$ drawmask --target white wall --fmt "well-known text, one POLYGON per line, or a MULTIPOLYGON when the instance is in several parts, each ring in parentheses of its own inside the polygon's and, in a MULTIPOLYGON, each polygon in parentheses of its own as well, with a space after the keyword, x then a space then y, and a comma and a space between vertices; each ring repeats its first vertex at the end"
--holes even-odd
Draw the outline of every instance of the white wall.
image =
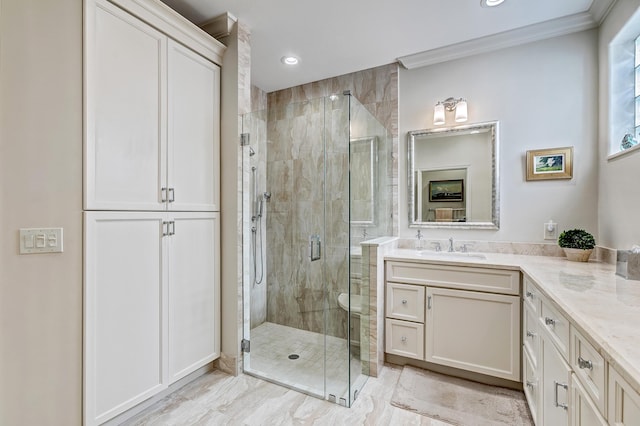
MULTIPOLYGON (((408 228, 406 201, 406 132, 432 127, 433 107, 437 101, 450 97, 466 97, 469 109, 469 123, 499 120, 500 168, 501 226, 498 231, 428 230, 428 238, 458 238, 497 241, 543 242, 543 223, 552 218, 561 228, 582 227, 597 235, 597 117, 598 85, 597 30, 592 30, 444 63, 400 72, 399 233, 400 237, 413 237, 416 230, 408 228), (572 180, 526 182, 525 151, 574 145, 574 176, 572 180)), ((453 125, 452 113, 447 113, 447 125, 453 125)))
POLYGON ((82 324, 82 9, 81 0, 2 0, 0 7, 0 212, 0 398, 0 425, 77 425, 81 424, 82 324), (64 254, 18 255, 18 229, 22 227, 55 227, 64 227, 64 254))
MULTIPOLYGON (((640 244, 640 224, 638 220, 640 209, 640 188, 638 184, 640 176, 640 151, 636 151, 614 160, 607 160, 610 143, 617 143, 621 141, 610 141, 610 96, 609 49, 609 44, 627 21, 640 7, 640 0, 618 0, 600 28, 599 40, 600 92, 599 151, 600 155, 599 170, 600 175, 598 212, 599 244, 605 246, 617 249, 627 249, 634 244, 640 244)), ((636 33, 640 33, 639 27, 636 33)))

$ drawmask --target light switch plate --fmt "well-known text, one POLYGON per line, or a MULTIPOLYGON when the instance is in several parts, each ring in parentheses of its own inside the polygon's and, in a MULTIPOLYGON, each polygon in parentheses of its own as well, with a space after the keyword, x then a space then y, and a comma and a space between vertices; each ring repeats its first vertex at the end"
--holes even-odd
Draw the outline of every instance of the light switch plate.
POLYGON ((33 254, 44 253, 63 252, 63 228, 21 228, 19 233, 20 243, 20 254, 33 254))

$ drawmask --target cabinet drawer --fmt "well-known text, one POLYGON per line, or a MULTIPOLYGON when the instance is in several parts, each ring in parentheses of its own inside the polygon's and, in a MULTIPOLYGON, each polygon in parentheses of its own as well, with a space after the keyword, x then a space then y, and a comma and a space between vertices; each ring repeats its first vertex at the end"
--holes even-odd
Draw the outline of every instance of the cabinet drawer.
POLYGON ((443 287, 495 293, 520 295, 520 271, 470 267, 462 267, 394 261, 387 261, 386 266, 386 280, 413 284, 428 285, 432 287, 443 287))
POLYGON ((528 276, 524 275, 523 280, 523 301, 524 305, 530 309, 534 313, 538 315, 540 311, 541 295, 538 289, 533 282, 528 276))
POLYGON ((540 408, 539 402, 540 398, 541 383, 539 371, 534 365, 529 355, 525 352, 523 355, 523 383, 524 392, 532 417, 535 425, 537 424, 540 408))
POLYGON ((386 316, 392 318, 423 323, 424 322, 425 300, 425 290, 424 286, 393 283, 388 283, 386 297, 386 316))
POLYGON ((424 325, 416 323, 392 319, 386 319, 385 324, 386 341, 385 345, 387 353, 398 355, 410 358, 423 360, 424 356, 424 325))
POLYGON ((595 404, 600 414, 605 415, 605 394, 606 378, 605 380, 606 364, 604 359, 590 343, 572 326, 570 331, 571 339, 571 353, 570 364, 576 376, 580 381, 584 388, 595 404))
POLYGON ((540 321, 541 327, 545 330, 566 361, 569 359, 569 332, 569 321, 556 308, 551 305, 549 301, 544 298, 542 298, 540 321))
POLYGON ((539 352, 540 344, 539 345, 540 338, 538 326, 537 315, 524 304, 522 339, 524 348, 531 360, 533 367, 537 367, 538 365, 539 352))

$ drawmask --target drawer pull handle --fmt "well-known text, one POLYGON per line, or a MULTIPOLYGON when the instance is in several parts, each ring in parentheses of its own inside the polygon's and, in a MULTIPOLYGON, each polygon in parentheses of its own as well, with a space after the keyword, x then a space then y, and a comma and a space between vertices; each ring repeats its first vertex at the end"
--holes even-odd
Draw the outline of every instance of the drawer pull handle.
POLYGON ((556 381, 554 381, 554 399, 555 407, 560 407, 564 409, 564 410, 568 410, 568 406, 567 404, 559 403, 558 400, 558 387, 561 387, 566 390, 568 389, 568 385, 563 383, 560 383, 556 381))
POLYGON ((407 305, 408 301, 405 299, 406 300, 402 300, 401 302, 403 305, 407 305))
POLYGON ((592 361, 583 359, 580 355, 578 358, 578 365, 580 369, 588 369, 593 370, 593 365, 592 361))
POLYGON ((536 335, 536 333, 532 332, 528 330, 527 329, 526 336, 529 337, 534 338, 536 335))
POLYGON ((402 336, 401 339, 401 340, 403 343, 407 341, 407 337, 406 336, 402 336))
POLYGON ((534 296, 532 292, 528 291, 526 293, 526 297, 533 299, 534 296))
POLYGON ((432 307, 432 296, 428 296, 427 301, 427 309, 431 309, 432 307))
POLYGON ((556 324, 556 320, 552 318, 546 317, 545 318, 545 323, 546 325, 550 325, 555 326, 556 324))

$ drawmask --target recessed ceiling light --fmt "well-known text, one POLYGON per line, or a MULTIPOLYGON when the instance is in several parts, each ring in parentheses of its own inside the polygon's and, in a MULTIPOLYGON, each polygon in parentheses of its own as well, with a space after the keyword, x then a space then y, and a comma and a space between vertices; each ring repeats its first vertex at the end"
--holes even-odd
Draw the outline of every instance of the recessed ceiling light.
POLYGON ((481 0, 480 3, 482 7, 494 7, 499 5, 505 1, 506 0, 481 0))
POLYGON ((293 56, 284 56, 281 58, 281 62, 286 65, 295 65, 299 63, 299 59, 297 57, 293 56))

